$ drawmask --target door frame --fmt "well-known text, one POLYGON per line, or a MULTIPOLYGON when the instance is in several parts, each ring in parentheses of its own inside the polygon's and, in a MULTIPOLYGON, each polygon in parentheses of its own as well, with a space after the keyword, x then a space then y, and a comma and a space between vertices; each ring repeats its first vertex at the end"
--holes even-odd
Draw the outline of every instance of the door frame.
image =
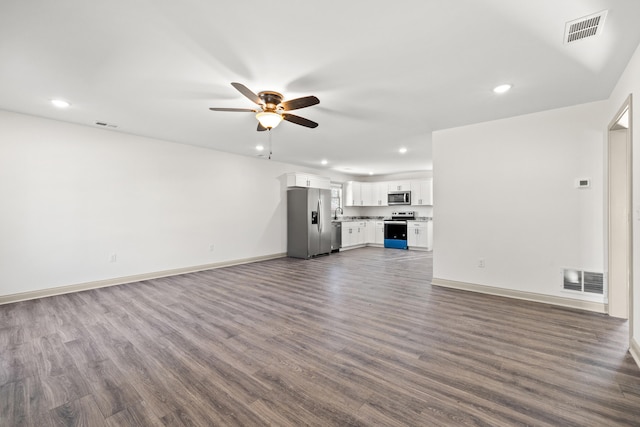
MULTIPOLYGON (((627 271, 622 273, 626 278, 626 284, 613 283, 608 279, 608 313, 617 317, 629 318, 629 329, 630 337, 633 336, 633 232, 632 209, 633 204, 632 149, 632 95, 630 94, 625 100, 610 122, 607 128, 606 164, 607 180, 606 216, 607 220, 606 228, 607 232, 606 251, 606 260, 609 279, 611 275, 612 261, 614 255, 620 255, 612 249, 612 212, 611 200, 612 196, 611 171, 611 161, 610 154, 613 140, 616 136, 613 136, 625 128, 618 125, 619 121, 627 113, 630 122, 625 133, 626 158, 624 159, 627 185, 625 206, 627 226, 626 234, 627 234, 626 254, 622 255, 626 257, 627 271), (626 286, 627 290, 622 292, 626 295, 626 315, 622 314, 618 306, 611 307, 612 295, 617 290, 618 294, 622 290, 619 286, 626 286)), ((616 298, 612 300, 617 304, 616 298)))

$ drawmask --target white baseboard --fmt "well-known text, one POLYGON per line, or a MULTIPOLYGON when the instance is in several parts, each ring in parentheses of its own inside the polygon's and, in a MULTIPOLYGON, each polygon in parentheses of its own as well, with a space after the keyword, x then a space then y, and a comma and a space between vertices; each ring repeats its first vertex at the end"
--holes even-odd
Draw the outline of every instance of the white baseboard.
POLYGON ((630 346, 629 350, 637 365, 640 367, 640 343, 637 342, 635 338, 632 337, 630 340, 630 346))
POLYGON ((601 313, 607 313, 607 309, 606 304, 602 303, 547 295, 515 290, 455 281, 437 278, 433 278, 432 284, 438 286, 457 289, 518 299, 549 304, 601 313))
POLYGON ((362 248, 368 245, 363 244, 360 244, 358 245, 354 245, 346 247, 342 247, 341 246, 340 251, 346 251, 359 248, 362 248))
POLYGON ((271 255, 261 256, 229 261, 162 271, 102 280, 83 283, 20 293, 0 296, 0 305, 40 298, 87 290, 159 278, 225 267, 256 262, 285 257, 287 253, 280 253, 271 255))

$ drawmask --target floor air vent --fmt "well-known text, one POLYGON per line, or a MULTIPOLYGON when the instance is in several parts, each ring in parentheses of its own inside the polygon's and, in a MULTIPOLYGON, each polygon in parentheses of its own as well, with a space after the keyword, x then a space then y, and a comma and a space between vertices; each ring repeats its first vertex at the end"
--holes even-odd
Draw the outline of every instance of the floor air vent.
POLYGON ((583 17, 566 23, 565 28, 565 36, 564 40, 565 44, 571 43, 580 40, 601 34, 607 14, 607 10, 605 10, 595 14, 583 17))
POLYGON ((563 290, 572 291, 583 293, 603 295, 604 293, 604 286, 603 273, 590 272, 572 269, 563 269, 563 290))

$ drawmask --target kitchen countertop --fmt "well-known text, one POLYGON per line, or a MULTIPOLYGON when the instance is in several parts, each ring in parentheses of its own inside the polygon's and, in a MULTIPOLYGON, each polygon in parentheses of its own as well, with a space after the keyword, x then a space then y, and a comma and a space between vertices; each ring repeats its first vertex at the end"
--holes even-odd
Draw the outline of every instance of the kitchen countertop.
MULTIPOLYGON (((332 222, 348 222, 364 220, 375 220, 379 221, 384 220, 391 220, 391 217, 377 216, 342 216, 337 219, 332 218, 332 222)), ((417 217, 410 221, 431 221, 433 217, 417 217)))

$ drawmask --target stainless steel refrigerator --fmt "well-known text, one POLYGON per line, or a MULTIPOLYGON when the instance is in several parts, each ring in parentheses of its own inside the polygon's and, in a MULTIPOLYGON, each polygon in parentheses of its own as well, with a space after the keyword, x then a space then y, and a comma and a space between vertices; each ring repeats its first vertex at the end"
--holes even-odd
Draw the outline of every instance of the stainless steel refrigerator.
POLYGON ((302 258, 306 259, 320 255, 330 254, 331 250, 331 190, 297 187, 288 189, 287 196, 288 243, 287 252, 288 257, 302 258))

